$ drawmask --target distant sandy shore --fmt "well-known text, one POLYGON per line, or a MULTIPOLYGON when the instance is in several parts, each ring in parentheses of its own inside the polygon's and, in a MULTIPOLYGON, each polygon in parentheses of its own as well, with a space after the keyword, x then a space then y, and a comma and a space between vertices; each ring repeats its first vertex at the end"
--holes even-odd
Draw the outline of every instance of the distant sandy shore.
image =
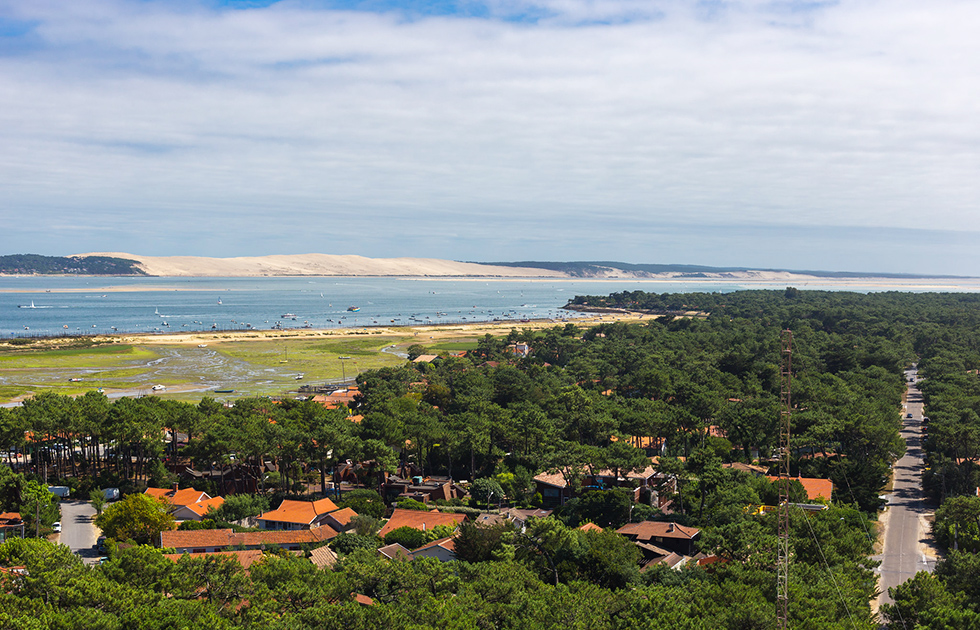
MULTIPOLYGON (((524 329, 541 330, 570 323, 587 326, 614 321, 631 322, 652 320, 653 316, 633 313, 611 314, 605 313, 585 316, 567 320, 533 320, 529 322, 476 322, 469 324, 437 324, 413 327, 385 327, 263 330, 221 331, 206 331, 179 333, 98 335, 91 337, 94 341, 112 341, 134 345, 207 345, 236 342, 276 339, 302 340, 307 339, 337 339, 372 336, 395 337, 417 337, 421 342, 436 339, 440 340, 463 337, 476 337, 486 334, 501 335, 513 329, 524 329)), ((37 342, 57 345, 65 343, 66 337, 57 337, 37 342)))

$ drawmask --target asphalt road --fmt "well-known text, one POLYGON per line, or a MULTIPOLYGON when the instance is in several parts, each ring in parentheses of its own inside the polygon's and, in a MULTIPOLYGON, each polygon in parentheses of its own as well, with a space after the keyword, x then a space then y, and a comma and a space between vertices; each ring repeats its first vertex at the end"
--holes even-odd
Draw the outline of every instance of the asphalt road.
POLYGON ((67 546, 89 563, 97 562, 99 556, 96 550, 96 545, 100 530, 94 525, 95 510, 88 501, 61 501, 62 533, 53 537, 56 541, 67 546))
POLYGON ((903 415, 911 414, 912 418, 905 417, 902 434, 907 444, 906 454, 894 465, 894 490, 888 495, 887 522, 884 534, 883 554, 875 557, 881 561, 879 569, 879 604, 893 602, 888 595, 888 588, 899 585, 921 571, 932 572, 936 559, 926 555, 925 551, 931 539, 928 525, 924 518, 933 512, 934 508, 926 502, 920 478, 924 468, 922 441, 922 428, 923 406, 921 394, 915 384, 908 382, 910 378, 918 379, 915 369, 904 372, 908 388, 907 409, 903 415))

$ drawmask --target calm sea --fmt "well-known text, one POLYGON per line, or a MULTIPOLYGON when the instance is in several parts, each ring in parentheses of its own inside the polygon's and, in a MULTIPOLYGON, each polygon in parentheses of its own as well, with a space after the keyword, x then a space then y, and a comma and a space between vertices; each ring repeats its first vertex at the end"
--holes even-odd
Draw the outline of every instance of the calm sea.
MULTIPOLYGON (((411 325, 483 321, 575 317, 575 313, 559 310, 576 294, 604 294, 627 290, 655 292, 727 292, 749 288, 783 288, 785 281, 765 283, 733 282, 689 282, 634 280, 601 281, 591 280, 443 280, 396 278, 349 278, 327 277, 279 278, 138 278, 0 277, 0 337, 122 333, 172 332, 312 327, 317 328, 411 325)), ((898 290, 980 290, 979 286, 893 286, 811 282, 804 288, 859 291, 898 290)))

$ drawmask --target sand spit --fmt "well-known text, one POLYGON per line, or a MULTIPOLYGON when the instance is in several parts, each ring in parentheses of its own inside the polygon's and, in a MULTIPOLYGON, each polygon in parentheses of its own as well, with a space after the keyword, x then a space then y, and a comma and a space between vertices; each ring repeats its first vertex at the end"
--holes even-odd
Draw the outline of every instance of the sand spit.
POLYGON ((353 255, 308 254, 300 255, 276 255, 257 257, 215 258, 186 256, 164 257, 144 256, 125 253, 94 252, 79 256, 99 255, 135 260, 146 273, 153 276, 176 277, 252 277, 275 276, 344 276, 473 277, 565 277, 563 273, 540 269, 503 267, 425 258, 404 258, 376 259, 353 255))

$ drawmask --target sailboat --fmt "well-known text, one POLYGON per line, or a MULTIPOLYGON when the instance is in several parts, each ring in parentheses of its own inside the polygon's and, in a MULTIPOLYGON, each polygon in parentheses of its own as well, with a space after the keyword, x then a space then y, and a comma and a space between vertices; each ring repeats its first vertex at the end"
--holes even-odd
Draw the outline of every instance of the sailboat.
POLYGON ((33 309, 37 308, 34 304, 33 300, 32 300, 30 305, 20 305, 17 307, 22 308, 29 308, 33 309))

